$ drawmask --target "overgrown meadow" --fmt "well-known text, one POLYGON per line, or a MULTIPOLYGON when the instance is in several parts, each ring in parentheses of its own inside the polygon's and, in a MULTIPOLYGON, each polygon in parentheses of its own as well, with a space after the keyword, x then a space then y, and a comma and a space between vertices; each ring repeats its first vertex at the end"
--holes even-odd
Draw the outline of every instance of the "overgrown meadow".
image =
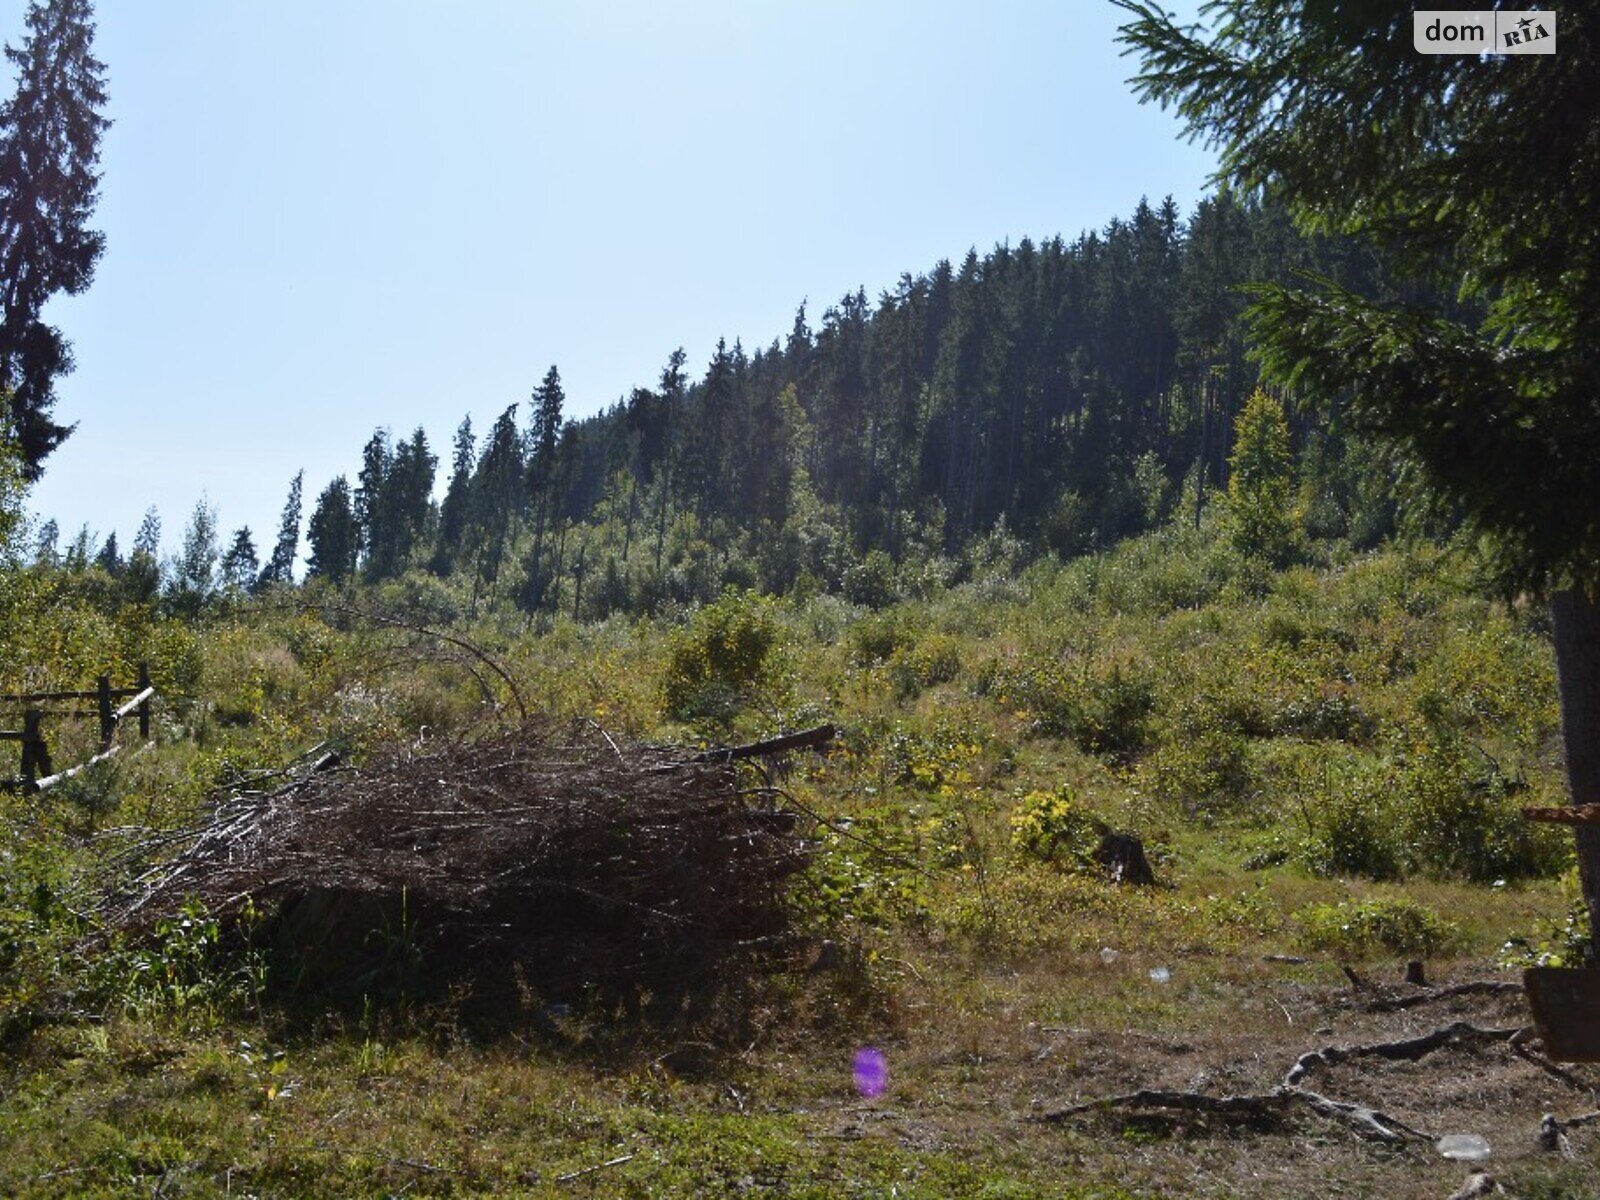
MULTIPOLYGON (((1570 958, 1581 944, 1569 836, 1522 821, 1521 807, 1562 801, 1558 714, 1544 609, 1486 598, 1462 549, 1403 542, 1359 554, 1340 542, 1306 543, 1276 568, 1215 518, 1169 524, 1107 552, 1062 563, 997 533, 962 557, 887 571, 870 604, 815 592, 775 600, 731 588, 711 603, 583 624, 482 608, 421 573, 361 592, 281 591, 216 606, 199 619, 106 600, 98 570, 17 569, 4 577, 6 690, 70 686, 147 661, 160 693, 153 739, 43 795, 7 797, 0 829, 0 1123, 5 1194, 561 1194, 579 1182, 604 1194, 1120 1195, 1183 1189, 1181 1145, 1145 1156, 1131 1177, 1117 1149, 1056 1131, 1016 1139, 1007 1113, 1054 1100, 1061 1081, 1029 1083, 1018 1041, 1063 1028, 1147 1037, 1243 1036, 1279 999, 1344 986, 1340 968, 1389 979, 1413 958, 1439 977, 1570 958), (580 1006, 534 1011, 486 1029, 450 988, 376 989, 358 1009, 278 1002, 268 960, 199 907, 167 916, 151 939, 121 940, 98 927, 97 898, 150 863, 158 834, 203 820, 216 793, 330 746, 355 759, 384 743, 458 737, 515 717, 515 697, 462 641, 494 659, 528 707, 638 740, 729 744, 832 720, 844 731, 832 750, 777 763, 774 780, 815 823, 816 858, 791 887, 796 922, 818 950, 810 963, 751 983, 702 1024, 641 1028, 580 1006), (1090 855, 1106 829, 1138 835, 1160 882, 1144 889, 1109 883, 1090 855), (848 1081, 853 1046, 885 1046, 894 1084, 883 1101, 862 1100, 848 1081)), ((59 763, 87 757, 96 731, 51 723, 59 763)), ((1357 1156, 1337 1168, 1366 1187, 1397 1166, 1357 1156)), ((1541 1168, 1546 1195, 1578 1195, 1541 1168)))

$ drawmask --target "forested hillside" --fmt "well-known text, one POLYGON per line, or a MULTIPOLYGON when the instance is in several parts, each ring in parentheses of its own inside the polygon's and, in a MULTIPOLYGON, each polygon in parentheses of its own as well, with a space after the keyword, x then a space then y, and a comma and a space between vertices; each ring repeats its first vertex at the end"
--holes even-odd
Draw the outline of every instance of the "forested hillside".
MULTIPOLYGON (((1244 319, 1251 284, 1308 272, 1385 299, 1406 291, 1349 240, 1298 234, 1285 213, 1221 190, 1184 219, 1170 200, 1072 240, 1023 241, 910 275, 874 300, 858 289, 817 314, 802 303, 788 334, 754 350, 723 340, 698 379, 680 350, 670 355, 659 378, 591 418, 572 420, 557 368, 551 366, 525 403, 509 405, 486 432, 461 421, 443 473, 427 431, 373 433, 355 472, 306 495, 309 577, 376 582, 419 569, 453 581, 474 608, 490 598, 589 618, 711 598, 728 584, 784 595, 795 587, 885 598, 922 569, 943 571, 976 539, 1001 531, 1069 558, 1151 527, 1182 509, 1197 520, 1211 491, 1226 486, 1237 414, 1257 382, 1244 319)), ((1393 465, 1335 415, 1299 415, 1289 403, 1298 506, 1312 536, 1344 536, 1369 547, 1394 530, 1393 465)), ((271 553, 246 529, 235 531, 217 565, 216 531, 204 512, 168 573, 167 589, 189 599, 288 581, 303 507, 298 476, 271 553)), ((129 592, 148 597, 160 530, 147 519, 129 592)), ((128 569, 115 545, 98 547, 84 534, 65 557, 118 574, 128 569)))

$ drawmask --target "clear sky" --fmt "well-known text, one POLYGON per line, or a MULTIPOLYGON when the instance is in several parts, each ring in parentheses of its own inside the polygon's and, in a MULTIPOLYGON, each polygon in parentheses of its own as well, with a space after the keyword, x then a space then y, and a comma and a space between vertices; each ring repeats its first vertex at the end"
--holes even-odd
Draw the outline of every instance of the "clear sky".
MULTIPOLYGON (((65 540, 83 524, 128 544, 146 506, 158 506, 171 548, 202 493, 217 507, 224 534, 244 523, 270 545, 292 474, 305 468, 307 504, 337 472, 353 475, 372 429, 425 427, 445 470, 453 431, 468 412, 479 432, 559 363, 572 416, 593 412, 655 376, 677 345, 700 371, 720 334, 755 348, 786 332, 803 297, 813 315, 860 284, 874 297, 902 274, 1006 240, 1076 235, 1170 192, 1187 213, 1203 191, 1212 156, 1179 140, 1175 118, 1133 100, 1113 36, 1121 12, 1102 0, 708 2, 551 4, 522 0, 282 0, 100 0, 96 49, 108 69, 110 100, 98 221, 108 245, 89 292, 53 302, 49 315, 74 343, 78 370, 58 385, 57 419, 79 424, 30 496, 33 512, 59 520, 65 540)), ((0 0, 0 37, 22 37, 22 0, 0 0)))

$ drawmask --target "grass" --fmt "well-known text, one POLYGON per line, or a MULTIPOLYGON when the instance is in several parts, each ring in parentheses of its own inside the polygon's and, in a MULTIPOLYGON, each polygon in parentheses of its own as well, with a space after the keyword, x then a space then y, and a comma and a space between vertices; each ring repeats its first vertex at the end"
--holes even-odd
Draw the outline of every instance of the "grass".
MULTIPOLYGON (((485 1030, 449 1003, 340 1013, 263 1006, 249 970, 223 974, 176 928, 157 947, 85 948, 89 905, 123 825, 169 828, 195 819, 210 788, 329 740, 355 755, 382 741, 447 735, 484 719, 483 687, 458 665, 399 634, 260 601, 182 629, 152 613, 95 615, 69 579, 30 583, 53 596, 54 635, 34 623, 19 651, 89 664, 153 648, 163 703, 156 742, 53 796, 9 803, 0 824, 0 1194, 21 1196, 624 1195, 888 1196, 1441 1195, 1459 1183, 1425 1147, 1378 1148, 1316 1121, 1265 1132, 1098 1123, 1048 1128, 1029 1119, 1047 1107, 1142 1086, 1261 1088, 1311 1046, 1394 1032, 1356 1004, 1340 963, 1386 981, 1417 954, 1444 980, 1497 971, 1508 940, 1539 941, 1571 908, 1567 842, 1509 823, 1507 813, 1561 796, 1553 661, 1540 614, 1484 599, 1457 558, 1420 545, 1355 556, 1330 545, 1315 563, 1275 573, 1240 558, 1212 534, 1171 527, 1097 557, 974 580, 870 613, 832 595, 754 605, 729 597, 715 615, 524 627, 495 611, 459 628, 504 662, 533 706, 637 737, 735 740, 831 718, 846 730, 835 754, 790 763, 784 786, 825 819, 816 863, 793 892, 802 928, 839 946, 842 966, 786 976, 750 990, 747 1010, 716 1028, 627 1029, 586 1013, 485 1030), (1076 853, 1030 854, 1015 841, 1018 810, 1051 813, 1040 797, 1070 796, 1070 812, 1142 837, 1163 886, 1115 889, 1076 853), (863 1043, 889 1055, 891 1090, 873 1101, 852 1090, 849 1061, 863 1043), (709 630, 755 629, 735 670, 719 671, 709 630), (674 690, 672 674, 719 683, 713 704, 674 690)), ((1334 1080, 1335 1092, 1377 1103, 1390 1093, 1428 1120, 1493 1129, 1497 1174, 1517 1195, 1578 1196, 1596 1150, 1590 1133, 1574 1166, 1522 1149, 1543 1108, 1582 1106, 1535 1069, 1508 1058, 1480 1076, 1500 1092, 1491 1112, 1444 1104, 1429 1073, 1334 1080)), ((1513 1011, 1437 1015, 1514 1020, 1513 1011)))

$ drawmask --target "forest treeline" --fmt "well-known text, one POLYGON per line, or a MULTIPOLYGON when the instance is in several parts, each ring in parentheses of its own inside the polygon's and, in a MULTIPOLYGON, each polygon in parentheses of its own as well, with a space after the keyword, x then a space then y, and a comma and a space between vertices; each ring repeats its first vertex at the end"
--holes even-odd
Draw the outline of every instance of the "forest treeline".
MULTIPOLYGON (((729 584, 768 591, 841 590, 871 602, 931 562, 955 566, 974 545, 999 533, 1067 557, 1107 545, 1176 515, 1198 520, 1210 491, 1226 486, 1237 418, 1257 382, 1247 334, 1248 285, 1308 273, 1387 301, 1421 285, 1392 277, 1374 255, 1340 236, 1304 236, 1282 210, 1221 189, 1183 219, 1170 198, 1073 240, 1023 241, 902 278, 874 300, 858 289, 814 316, 803 303, 787 335, 753 351, 722 340, 698 379, 675 350, 656 380, 588 419, 569 420, 558 368, 551 367, 525 404, 511 404, 481 433, 465 418, 454 435, 441 499, 434 499, 441 464, 423 428, 401 439, 380 428, 365 445, 356 478, 337 477, 310 498, 296 475, 271 547, 243 528, 219 545, 215 515, 202 502, 173 561, 159 563, 160 521, 149 512, 130 555, 83 532, 63 551, 53 525, 40 538, 40 556, 82 569, 97 563, 130 600, 167 599, 190 609, 214 595, 292 583, 304 508, 309 580, 382 582, 415 570, 454 582, 471 604, 510 601, 529 613, 562 610, 590 618, 709 598, 729 584)), ((1309 533, 1371 545, 1393 529, 1392 467, 1335 413, 1297 419, 1290 404, 1295 505, 1309 533)))

